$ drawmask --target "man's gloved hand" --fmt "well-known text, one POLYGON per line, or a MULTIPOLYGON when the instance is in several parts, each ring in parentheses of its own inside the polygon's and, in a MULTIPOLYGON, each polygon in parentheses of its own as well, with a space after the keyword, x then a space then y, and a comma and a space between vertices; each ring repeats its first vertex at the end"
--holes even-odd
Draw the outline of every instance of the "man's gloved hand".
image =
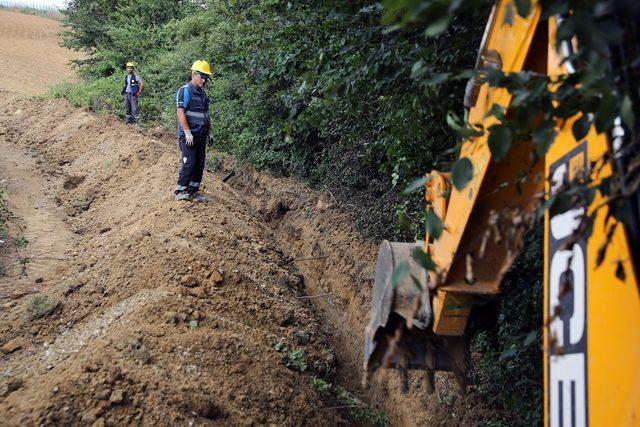
POLYGON ((206 141, 206 145, 208 146, 212 146, 213 144, 213 140, 210 134, 207 137, 206 141))
POLYGON ((191 147, 192 145, 193 147, 194 139, 194 138, 190 130, 186 130, 184 131, 185 135, 186 144, 191 147))

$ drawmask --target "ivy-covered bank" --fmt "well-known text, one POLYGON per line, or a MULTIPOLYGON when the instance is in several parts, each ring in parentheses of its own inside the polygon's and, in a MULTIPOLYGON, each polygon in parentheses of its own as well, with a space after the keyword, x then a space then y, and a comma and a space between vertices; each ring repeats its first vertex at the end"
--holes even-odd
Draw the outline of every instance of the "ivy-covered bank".
MULTIPOLYGON (((491 3, 482 0, 435 31, 413 21, 403 27, 383 18, 387 10, 378 2, 219 0, 71 0, 65 13, 64 45, 87 53, 86 59, 76 64, 83 80, 55 88, 54 95, 68 98, 73 104, 123 116, 124 111, 120 94, 126 61, 134 61, 146 87, 140 102, 144 124, 175 126, 175 90, 189 79, 189 67, 196 58, 211 62, 215 75, 207 87, 211 100, 214 146, 275 175, 292 175, 316 187, 328 190, 353 212, 358 230, 370 238, 408 239, 422 235, 422 196, 404 196, 401 191, 417 176, 432 169, 447 170, 456 154, 457 135, 446 123, 449 112, 462 117, 462 97, 468 69, 473 67, 491 3)), ((540 335, 529 335, 541 328, 541 257, 539 237, 531 237, 532 246, 505 284, 505 295, 495 328, 474 333, 473 349, 480 358, 475 367, 473 391, 503 413, 510 413, 508 424, 539 424, 541 417, 541 368, 540 335), (513 396, 530 396, 526 403, 513 396)))

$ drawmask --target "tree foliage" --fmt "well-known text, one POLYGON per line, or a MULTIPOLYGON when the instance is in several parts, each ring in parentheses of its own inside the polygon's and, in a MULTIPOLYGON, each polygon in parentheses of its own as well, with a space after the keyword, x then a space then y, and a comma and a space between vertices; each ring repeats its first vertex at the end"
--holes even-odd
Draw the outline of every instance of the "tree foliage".
MULTIPOLYGON (((399 193, 415 176, 433 168, 446 168, 454 153, 455 135, 444 120, 449 110, 460 110, 463 72, 473 64, 485 20, 463 15, 453 20, 450 28, 435 38, 427 38, 420 27, 400 31, 380 22, 385 10, 379 3, 363 1, 345 3, 328 1, 294 2, 243 0, 232 2, 214 0, 195 2, 156 0, 86 2, 74 0, 66 11, 65 45, 88 52, 88 59, 78 64, 84 76, 120 80, 124 63, 133 60, 145 82, 145 93, 140 102, 145 119, 159 120, 169 127, 174 126, 174 92, 187 79, 191 62, 202 57, 213 65, 214 77, 207 88, 212 99, 213 135, 217 146, 260 168, 279 174, 299 176, 314 185, 330 189, 335 196, 353 206, 358 227, 369 235, 387 237, 404 233, 395 227, 399 223, 413 234, 420 236, 421 198, 404 199, 399 193)), ((122 115, 116 104, 111 110, 122 115)), ((112 104, 95 100, 96 105, 112 104)))

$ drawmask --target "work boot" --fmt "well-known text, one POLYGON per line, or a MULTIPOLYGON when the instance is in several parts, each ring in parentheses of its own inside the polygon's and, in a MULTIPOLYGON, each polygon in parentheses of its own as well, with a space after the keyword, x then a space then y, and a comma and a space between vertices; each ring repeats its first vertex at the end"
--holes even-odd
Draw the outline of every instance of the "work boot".
POLYGON ((208 202, 208 197, 202 194, 195 192, 197 193, 192 194, 192 201, 197 202, 204 203, 208 202))
POLYGON ((189 193, 185 191, 176 193, 175 200, 180 201, 189 201, 192 199, 192 195, 189 193))

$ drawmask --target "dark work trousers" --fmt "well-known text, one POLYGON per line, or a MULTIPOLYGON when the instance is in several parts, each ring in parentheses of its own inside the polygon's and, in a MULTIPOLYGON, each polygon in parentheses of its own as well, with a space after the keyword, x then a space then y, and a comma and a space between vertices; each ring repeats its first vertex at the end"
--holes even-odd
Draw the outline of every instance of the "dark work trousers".
POLYGON ((183 191, 187 191, 192 194, 198 191, 200 186, 205 165, 206 145, 206 137, 198 138, 194 136, 194 142, 192 146, 187 145, 184 135, 179 136, 179 147, 181 151, 181 167, 177 184, 175 189, 176 194, 183 191))
POLYGON ((135 123, 139 122, 140 118, 140 114, 138 106, 138 98, 133 94, 129 93, 125 93, 125 111, 126 109, 125 123, 135 123))

